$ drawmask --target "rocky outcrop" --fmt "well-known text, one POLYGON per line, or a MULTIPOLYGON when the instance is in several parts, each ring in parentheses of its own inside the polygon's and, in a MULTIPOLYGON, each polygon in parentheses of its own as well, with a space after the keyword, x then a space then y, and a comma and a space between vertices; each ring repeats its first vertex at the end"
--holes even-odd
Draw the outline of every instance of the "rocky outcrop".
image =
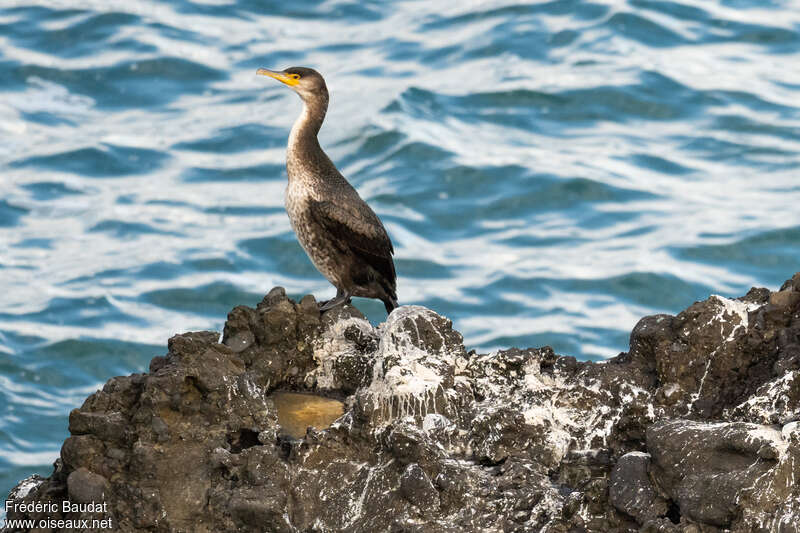
POLYGON ((675 315, 644 317, 631 333, 630 351, 600 364, 556 355, 549 347, 482 354, 467 353, 450 321, 428 309, 409 305, 395 310, 385 323, 374 329, 352 306, 320 314, 311 296, 296 303, 274 288, 256 308, 238 307, 230 312, 221 340, 217 332, 189 333, 170 338, 167 355, 152 360, 149 373, 114 378, 69 415, 70 433, 51 477, 25 479, 9 496, 19 505, 8 518, 81 520, 107 517, 122 531, 311 531, 392 532, 582 531, 703 532, 798 531, 800 519, 800 272, 775 292, 757 288, 737 300, 714 296, 675 315), (283 433, 270 394, 277 390, 307 391, 343 399, 346 412, 326 430, 309 429, 301 440, 283 433), (107 504, 105 514, 89 508, 52 512, 29 510, 22 503, 64 501, 107 504))

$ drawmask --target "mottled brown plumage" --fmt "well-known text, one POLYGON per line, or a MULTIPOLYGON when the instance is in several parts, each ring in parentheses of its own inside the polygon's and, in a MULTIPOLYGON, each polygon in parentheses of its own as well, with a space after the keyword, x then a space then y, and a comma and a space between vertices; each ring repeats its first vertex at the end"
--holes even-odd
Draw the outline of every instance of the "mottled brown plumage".
POLYGON ((328 93, 324 78, 313 69, 293 67, 280 72, 259 69, 259 73, 278 79, 297 92, 304 104, 302 113, 291 129, 287 151, 287 169, 289 181, 286 194, 286 208, 292 226, 302 246, 315 266, 337 289, 337 297, 320 306, 323 310, 349 301, 352 296, 381 299, 389 313, 397 306, 396 274, 392 257, 394 250, 385 228, 375 213, 361 198, 320 147, 317 136, 327 111, 328 93))

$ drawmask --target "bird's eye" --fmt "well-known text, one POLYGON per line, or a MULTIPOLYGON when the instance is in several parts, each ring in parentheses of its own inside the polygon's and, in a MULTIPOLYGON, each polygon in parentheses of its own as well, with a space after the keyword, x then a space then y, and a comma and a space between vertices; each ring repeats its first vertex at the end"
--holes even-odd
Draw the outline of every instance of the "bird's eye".
POLYGON ((290 77, 295 80, 296 80, 300 79, 300 75, 298 74, 291 74, 290 77))

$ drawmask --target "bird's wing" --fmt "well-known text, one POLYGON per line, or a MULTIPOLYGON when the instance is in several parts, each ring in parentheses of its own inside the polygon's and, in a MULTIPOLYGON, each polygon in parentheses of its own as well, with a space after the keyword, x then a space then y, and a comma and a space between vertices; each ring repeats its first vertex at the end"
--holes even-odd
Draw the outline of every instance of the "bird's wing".
POLYGON ((384 227, 376 215, 364 204, 365 209, 346 208, 329 201, 311 201, 310 210, 314 219, 322 226, 338 241, 341 246, 349 248, 353 253, 393 284, 396 277, 392 256, 394 250, 390 239, 384 227))

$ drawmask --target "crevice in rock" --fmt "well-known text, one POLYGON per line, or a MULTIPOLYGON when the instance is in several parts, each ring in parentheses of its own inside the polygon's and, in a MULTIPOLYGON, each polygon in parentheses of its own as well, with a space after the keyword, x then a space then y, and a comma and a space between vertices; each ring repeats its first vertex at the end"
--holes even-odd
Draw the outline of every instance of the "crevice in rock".
POLYGON ((679 524, 681 520, 681 516, 680 509, 676 502, 669 500, 669 506, 665 515, 662 516, 662 518, 667 518, 674 524, 679 524))
POLYGON ((293 443, 296 440, 290 436, 286 435, 282 435, 278 437, 277 443, 279 451, 280 458, 285 461, 288 461, 292 451, 293 443))
POLYGON ((206 394, 199 382, 198 378, 195 376, 187 376, 183 379, 186 386, 188 395, 190 395, 195 391, 200 397, 205 398, 206 394))
POLYGON ((484 467, 490 468, 494 468, 502 466, 506 461, 508 457, 504 457, 500 459, 495 461, 488 457, 485 456, 478 459, 477 463, 484 467))
POLYGON ((227 438, 230 448, 231 453, 238 454, 244 450, 251 447, 261 445, 260 441, 258 439, 258 432, 245 428, 239 430, 228 434, 227 438))

